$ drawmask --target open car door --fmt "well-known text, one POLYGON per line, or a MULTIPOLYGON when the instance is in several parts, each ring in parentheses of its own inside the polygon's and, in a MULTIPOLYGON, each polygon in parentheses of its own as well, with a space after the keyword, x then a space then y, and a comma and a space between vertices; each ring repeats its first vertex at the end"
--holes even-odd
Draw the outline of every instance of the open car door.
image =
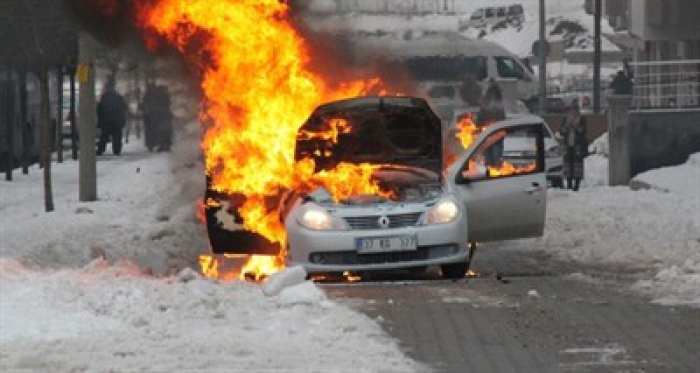
POLYGON ((211 248, 214 254, 262 255, 277 256, 281 249, 279 244, 271 242, 261 235, 244 228, 244 222, 236 210, 246 201, 242 195, 230 195, 218 192, 211 188, 211 179, 207 175, 207 187, 204 200, 205 204, 204 215, 211 248))
POLYGON ((543 233, 546 209, 546 188, 544 134, 545 130, 540 118, 535 117, 500 122, 490 126, 483 132, 447 171, 446 176, 456 198, 462 202, 467 215, 470 242, 496 241, 539 236, 543 233), (516 153, 508 148, 514 146, 518 148, 516 153), (510 154, 518 154, 517 158, 510 154))

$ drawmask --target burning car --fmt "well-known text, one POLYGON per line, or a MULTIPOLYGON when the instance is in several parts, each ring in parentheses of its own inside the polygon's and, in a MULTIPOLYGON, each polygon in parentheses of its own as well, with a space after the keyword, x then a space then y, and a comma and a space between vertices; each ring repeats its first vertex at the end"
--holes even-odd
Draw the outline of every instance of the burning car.
POLYGON ((286 242, 274 243, 247 229, 236 210, 244 197, 221 194, 207 188, 206 220, 213 251, 217 253, 284 255, 286 265, 302 265, 309 273, 382 270, 432 266, 440 266, 444 278, 464 277, 478 242, 523 238, 541 235, 544 227, 546 196, 544 124, 541 118, 530 116, 498 122, 485 129, 448 168, 443 162, 441 121, 423 99, 406 97, 361 97, 324 104, 317 108, 298 131, 295 153, 295 160, 313 165, 315 174, 322 178, 325 173, 350 165, 370 170, 370 192, 349 194, 337 190, 342 184, 330 187, 322 183, 311 188, 280 191, 280 195, 265 202, 275 205, 286 232, 286 242), (522 154, 516 164, 511 163, 502 148, 512 139, 531 150, 522 154))

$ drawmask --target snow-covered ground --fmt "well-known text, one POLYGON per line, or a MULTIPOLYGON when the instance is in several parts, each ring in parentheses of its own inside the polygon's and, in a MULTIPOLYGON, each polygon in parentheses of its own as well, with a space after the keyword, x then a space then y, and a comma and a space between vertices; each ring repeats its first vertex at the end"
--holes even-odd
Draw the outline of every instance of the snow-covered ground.
MULTIPOLYGON (((459 5, 459 14, 395 15, 352 13, 334 15, 326 14, 319 16, 311 16, 309 23, 314 29, 337 30, 350 30, 369 35, 380 37, 403 39, 407 37, 416 38, 436 32, 460 32, 460 21, 468 20, 472 13, 480 8, 523 4, 525 20, 519 27, 509 27, 492 30, 490 26, 486 28, 470 28, 462 31, 467 38, 483 38, 500 44, 512 52, 522 57, 530 55, 533 42, 539 39, 539 0, 468 0, 459 5)), ((585 31, 576 40, 578 45, 575 49, 592 50, 594 19, 592 15, 586 14, 583 0, 548 0, 546 9, 548 22, 547 29, 548 35, 560 21, 565 20, 579 24, 585 31)), ((603 50, 616 51, 620 49, 604 38, 602 45, 603 50)), ((607 23, 602 23, 602 33, 614 33, 607 23)))
MULTIPOLYGON (((654 302, 670 305, 683 304, 700 307, 700 152, 690 157, 687 164, 648 171, 635 177, 632 183, 640 189, 634 190, 627 187, 607 187, 607 157, 597 154, 592 155, 586 159, 586 174, 581 191, 577 193, 563 190, 550 190, 548 196, 548 214, 545 235, 535 241, 538 250, 545 250, 567 260, 606 266, 612 270, 639 270, 647 275, 635 284, 634 288, 654 297, 654 302)), ((593 144, 600 152, 607 152, 606 138, 593 144)))
POLYGON ((34 167, 27 176, 16 173, 14 182, 0 181, 0 370, 5 371, 291 371, 413 371, 422 369, 405 356, 374 320, 326 298, 324 292, 310 281, 286 288, 276 285, 265 295, 259 285, 239 281, 221 282, 202 278, 190 268, 197 268, 197 255, 206 251, 205 234, 195 216, 196 202, 203 192, 203 171, 197 159, 198 131, 191 126, 182 131, 174 154, 148 154, 141 143, 129 143, 120 157, 105 155, 98 161, 99 202, 78 203, 78 163, 73 161, 53 165, 55 212, 43 212, 41 172, 34 167))

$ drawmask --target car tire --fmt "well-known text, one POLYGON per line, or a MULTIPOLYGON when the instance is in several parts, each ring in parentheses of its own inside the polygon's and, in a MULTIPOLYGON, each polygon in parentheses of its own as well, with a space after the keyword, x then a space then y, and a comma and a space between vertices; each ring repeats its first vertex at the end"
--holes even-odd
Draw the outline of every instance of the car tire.
POLYGON ((463 262, 459 263, 442 265, 440 267, 443 278, 448 279, 461 279, 465 277, 467 272, 469 269, 469 262, 463 262))

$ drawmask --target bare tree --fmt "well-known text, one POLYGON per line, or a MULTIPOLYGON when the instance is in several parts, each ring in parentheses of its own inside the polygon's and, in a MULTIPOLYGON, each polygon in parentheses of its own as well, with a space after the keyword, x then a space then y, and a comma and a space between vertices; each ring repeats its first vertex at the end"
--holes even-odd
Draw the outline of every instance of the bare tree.
MULTIPOLYGON (((52 123, 49 90, 49 68, 65 61, 67 55, 75 55, 75 29, 66 14, 59 0, 1 0, 0 5, 0 14, 2 18, 0 29, 6 37, 1 40, 5 44, 0 56, 0 60, 9 66, 13 66, 20 71, 20 93, 22 126, 26 127, 26 71, 32 71, 39 79, 41 100, 40 113, 40 126, 42 130, 42 141, 41 162, 44 168, 44 192, 45 211, 54 210, 51 180, 51 158, 54 133, 52 123)), ((28 172, 28 134, 23 127, 23 166, 28 172)))

